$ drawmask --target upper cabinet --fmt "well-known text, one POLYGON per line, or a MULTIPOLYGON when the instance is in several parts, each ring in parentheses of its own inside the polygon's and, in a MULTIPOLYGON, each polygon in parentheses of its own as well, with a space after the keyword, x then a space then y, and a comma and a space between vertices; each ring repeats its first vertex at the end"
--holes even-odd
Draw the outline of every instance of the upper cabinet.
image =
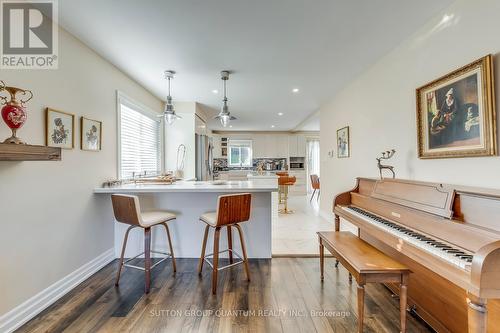
POLYGON ((306 134, 295 134, 291 135, 284 133, 276 133, 278 134, 266 133, 230 134, 219 134, 213 133, 214 157, 216 158, 227 157, 221 155, 221 138, 223 137, 238 139, 252 140, 252 154, 253 158, 278 158, 299 157, 306 157, 306 134))
POLYGON ((260 134, 252 136, 253 142, 253 158, 288 158, 288 144, 287 135, 265 134, 260 134))
POLYGON ((253 158, 261 158, 266 157, 265 155, 267 154, 266 147, 266 143, 262 136, 263 135, 253 135, 251 136, 252 142, 252 154, 253 158))
POLYGON ((306 155, 306 139, 305 135, 301 134, 296 134, 288 136, 289 156, 292 157, 305 157, 306 155))

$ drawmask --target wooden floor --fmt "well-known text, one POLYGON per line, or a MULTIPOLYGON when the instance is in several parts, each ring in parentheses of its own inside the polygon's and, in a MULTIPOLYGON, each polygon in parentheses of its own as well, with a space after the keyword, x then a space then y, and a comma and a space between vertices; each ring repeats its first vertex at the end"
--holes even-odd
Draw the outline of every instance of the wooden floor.
MULTIPOLYGON (((126 267, 119 288, 114 288, 114 279, 117 266, 116 261, 107 266, 18 330, 20 332, 218 332, 355 332, 357 325, 356 300, 356 284, 349 285, 346 269, 333 267, 334 259, 326 259, 325 283, 320 283, 318 259, 298 258, 277 258, 270 260, 254 260, 250 262, 252 280, 249 284, 245 279, 242 265, 219 273, 218 296, 211 296, 210 271, 206 265, 201 279, 196 272, 197 259, 177 259, 177 274, 173 276, 170 262, 154 268, 151 294, 143 295, 143 272, 126 267)), ((399 332, 398 301, 392 298, 389 291, 381 285, 368 285, 366 289, 365 332, 399 332)), ((428 328, 414 317, 408 316, 408 332, 429 332, 428 328)))

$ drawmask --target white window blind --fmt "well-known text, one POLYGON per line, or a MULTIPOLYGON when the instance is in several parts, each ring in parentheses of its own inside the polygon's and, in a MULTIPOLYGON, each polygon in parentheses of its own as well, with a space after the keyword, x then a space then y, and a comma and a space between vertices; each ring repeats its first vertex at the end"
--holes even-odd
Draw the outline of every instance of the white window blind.
POLYGON ((131 178, 134 174, 157 174, 161 171, 160 154, 160 121, 153 116, 147 115, 147 113, 128 105, 120 104, 120 175, 122 179, 131 178))
POLYGON ((252 140, 229 140, 228 147, 228 165, 234 167, 251 167, 253 163, 252 162, 252 140))

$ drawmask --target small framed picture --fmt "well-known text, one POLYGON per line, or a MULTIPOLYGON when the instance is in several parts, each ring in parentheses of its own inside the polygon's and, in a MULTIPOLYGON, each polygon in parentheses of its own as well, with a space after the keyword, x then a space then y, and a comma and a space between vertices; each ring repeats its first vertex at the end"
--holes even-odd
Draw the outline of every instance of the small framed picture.
POLYGON ((349 129, 349 125, 338 130, 337 131, 337 157, 340 158, 346 158, 350 156, 350 146, 349 129))
POLYGON ((60 111, 55 110, 47 107, 46 112, 46 145, 52 147, 59 147, 65 149, 74 149, 74 137, 75 119, 75 115, 60 111))
POLYGON ((80 125, 81 131, 81 149, 89 151, 101 151, 102 129, 102 122, 95 120, 89 119, 81 116, 81 127, 80 125))

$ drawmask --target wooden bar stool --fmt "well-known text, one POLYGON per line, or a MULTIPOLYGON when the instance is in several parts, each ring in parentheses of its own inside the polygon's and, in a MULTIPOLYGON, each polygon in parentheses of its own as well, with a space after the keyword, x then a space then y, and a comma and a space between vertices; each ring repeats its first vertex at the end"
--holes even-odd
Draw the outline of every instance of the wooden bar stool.
POLYGON ((173 271, 176 272, 176 266, 172 243, 169 229, 167 222, 176 219, 176 215, 167 211, 157 211, 141 212, 138 197, 130 195, 112 194, 112 202, 115 219, 119 222, 130 225, 125 234, 121 253, 120 262, 115 285, 118 286, 123 266, 143 270, 145 273, 145 292, 149 294, 150 288, 150 271, 159 264, 171 256, 173 271), (124 256, 128 237, 130 230, 137 227, 144 228, 144 252, 137 255, 124 261, 124 256), (151 250, 151 227, 162 224, 166 231, 170 253, 151 250), (145 263, 144 268, 126 263, 138 257, 144 253, 145 263), (151 266, 151 253, 162 254, 166 256, 151 266))
POLYGON ((282 193, 283 191, 282 197, 284 205, 284 208, 279 210, 279 213, 286 214, 291 214, 295 213, 293 211, 288 209, 288 198, 289 186, 293 186, 294 185, 296 181, 296 177, 294 175, 293 177, 287 176, 282 176, 278 178, 278 185, 283 188, 282 189, 282 193))
POLYGON ((243 234, 241 228, 238 223, 246 222, 250 219, 251 198, 251 194, 246 193, 241 194, 223 195, 219 196, 216 212, 212 212, 206 213, 200 216, 200 220, 206 224, 200 259, 198 267, 198 272, 201 277, 203 266, 205 260, 212 268, 212 293, 216 295, 218 271, 243 263, 248 281, 250 281, 250 276, 248 262, 243 234), (232 241, 232 225, 238 230, 243 257, 233 250, 232 241), (228 250, 219 251, 219 246, 220 232, 222 227, 227 227, 228 245, 228 250), (206 246, 209 230, 209 228, 215 228, 213 253, 205 255, 206 246), (218 267, 219 254, 228 252, 230 264, 222 267, 218 267), (233 262, 233 254, 237 256, 241 261, 233 262), (207 258, 213 255, 213 265, 207 258))
POLYGON ((320 192, 320 180, 318 175, 314 174, 310 175, 311 184, 313 191, 312 196, 311 194, 310 202, 311 202, 316 192, 317 191, 318 191, 317 196, 317 201, 319 200, 320 192))

